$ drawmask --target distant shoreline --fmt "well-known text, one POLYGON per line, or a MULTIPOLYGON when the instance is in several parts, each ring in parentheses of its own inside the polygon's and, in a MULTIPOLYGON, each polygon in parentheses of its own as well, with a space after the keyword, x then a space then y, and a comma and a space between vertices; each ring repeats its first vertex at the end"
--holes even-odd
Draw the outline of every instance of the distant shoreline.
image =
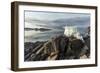
POLYGON ((30 30, 41 31, 48 31, 52 29, 44 28, 24 28, 24 30, 29 31, 30 30))

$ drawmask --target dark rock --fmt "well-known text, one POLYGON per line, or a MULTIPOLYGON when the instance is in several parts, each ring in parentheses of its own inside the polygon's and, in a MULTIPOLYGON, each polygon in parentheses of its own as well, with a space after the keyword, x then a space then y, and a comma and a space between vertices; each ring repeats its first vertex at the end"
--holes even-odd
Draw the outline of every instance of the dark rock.
POLYGON ((75 37, 71 38, 73 37, 60 36, 56 36, 49 40, 44 42, 39 42, 39 41, 34 43, 28 42, 26 42, 24 46, 25 46, 25 52, 24 56, 25 56, 24 60, 27 61, 37 61, 52 60, 57 60, 72 59, 79 59, 81 55, 87 54, 91 54, 89 53, 90 49, 86 50, 87 51, 84 51, 86 47, 83 46, 89 46, 87 47, 90 48, 89 45, 90 45, 89 40, 91 38, 84 38, 85 42, 85 44, 82 40, 78 39, 74 38, 75 37))
POLYGON ((86 54, 88 58, 90 55, 90 37, 88 36, 84 38, 85 43, 88 48, 86 54))
POLYGON ((73 55, 75 56, 75 60, 76 59, 80 58, 80 53, 81 53, 84 46, 85 44, 81 41, 83 40, 77 39, 73 40, 72 40, 70 44, 71 50, 72 52, 73 50, 73 55))

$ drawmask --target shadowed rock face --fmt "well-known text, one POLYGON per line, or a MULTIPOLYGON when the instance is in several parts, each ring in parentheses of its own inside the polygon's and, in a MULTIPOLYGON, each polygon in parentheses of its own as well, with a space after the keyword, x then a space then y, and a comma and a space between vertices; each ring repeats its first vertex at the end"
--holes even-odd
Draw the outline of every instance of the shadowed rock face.
POLYGON ((89 59, 90 53, 90 47, 91 49, 90 44, 90 36, 88 36, 84 37, 84 39, 85 43, 88 48, 86 54, 89 59))
POLYGON ((87 55, 85 54, 89 52, 86 51, 91 49, 85 49, 84 45, 85 46, 86 46, 84 42, 82 40, 74 38, 74 37, 59 36, 57 36, 47 41, 43 42, 30 43, 30 42, 25 43, 25 52, 24 57, 25 55, 24 60, 27 61, 36 61, 51 60, 56 60, 71 59, 81 59, 79 58, 83 55, 87 55))
MULTIPOLYGON (((52 44, 54 48, 58 51, 58 55, 57 53, 58 57, 55 59, 59 59, 57 60, 61 59, 65 59, 66 53, 68 49, 69 42, 69 38, 64 36, 59 36, 52 39, 52 44)), ((56 51, 55 50, 55 52, 56 52, 56 51)))
POLYGON ((80 55, 84 46, 84 42, 83 44, 82 40, 78 39, 74 39, 76 40, 72 40, 70 46, 72 52, 73 50, 73 55, 75 56, 75 60, 76 59, 80 58, 80 55))

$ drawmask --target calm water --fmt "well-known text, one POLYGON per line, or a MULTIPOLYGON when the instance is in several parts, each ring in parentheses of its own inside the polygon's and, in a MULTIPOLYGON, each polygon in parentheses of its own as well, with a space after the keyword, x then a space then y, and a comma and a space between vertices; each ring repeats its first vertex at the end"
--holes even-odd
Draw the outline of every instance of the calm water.
MULTIPOLYGON (((64 35, 64 29, 60 28, 62 29, 58 28, 60 29, 54 29, 46 31, 42 31, 28 30, 29 31, 25 30, 25 42, 31 42, 42 41, 46 41, 55 36, 62 35, 64 35)), ((88 27, 79 27, 78 30, 83 36, 86 32, 87 28, 88 27)))
POLYGON ((55 36, 62 35, 63 35, 64 30, 54 29, 53 29, 49 31, 43 31, 45 32, 31 30, 29 31, 25 31, 25 42, 31 42, 42 41, 46 41, 55 36))

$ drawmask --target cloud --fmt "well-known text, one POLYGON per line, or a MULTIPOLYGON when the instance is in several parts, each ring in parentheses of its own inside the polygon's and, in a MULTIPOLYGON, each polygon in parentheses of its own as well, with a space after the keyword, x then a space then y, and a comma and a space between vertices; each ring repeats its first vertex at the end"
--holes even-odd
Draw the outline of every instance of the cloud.
POLYGON ((90 16, 90 14, 86 13, 74 13, 60 12, 51 12, 43 11, 45 12, 41 11, 25 11, 25 19, 29 18, 30 19, 34 19, 43 20, 47 20, 51 21, 52 20, 63 19, 67 18, 66 19, 78 17, 83 17, 90 16))

